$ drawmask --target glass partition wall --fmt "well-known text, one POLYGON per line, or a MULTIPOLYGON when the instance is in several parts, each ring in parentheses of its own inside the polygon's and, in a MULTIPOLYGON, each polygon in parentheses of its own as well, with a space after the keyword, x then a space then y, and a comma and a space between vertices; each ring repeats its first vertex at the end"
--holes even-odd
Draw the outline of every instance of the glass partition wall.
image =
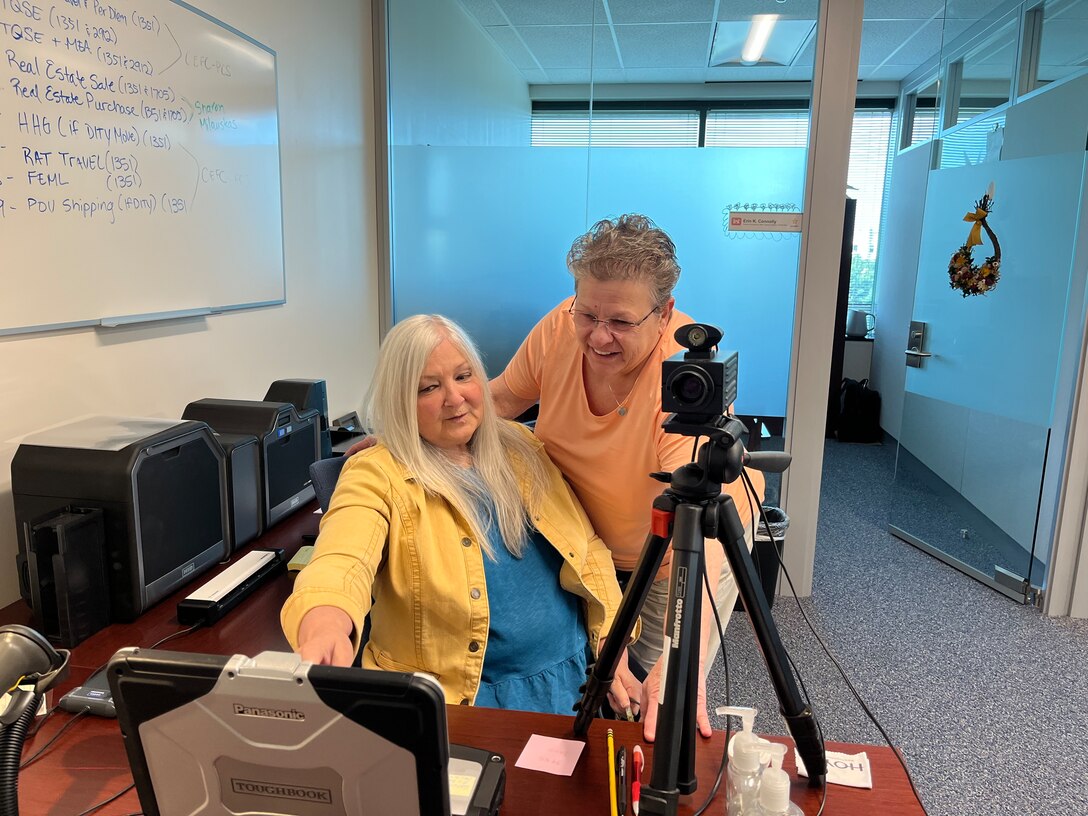
POLYGON ((1088 71, 1082 63, 1088 37, 1088 5, 1083 0, 974 4, 974 17, 961 14, 962 1, 947 0, 941 57, 904 80, 901 107, 905 111, 892 198, 913 188, 924 190, 916 256, 899 261, 917 270, 910 327, 901 326, 906 366, 894 496, 890 512, 891 532, 1015 599, 1038 603, 1042 597, 1058 500, 1072 390, 1083 327, 1084 287, 1088 259, 1077 245, 1085 188, 1085 134, 1088 130, 1088 71), (979 214, 976 204, 988 191, 993 200, 979 247, 961 251, 979 214), (919 125, 930 117, 940 126, 927 131, 919 125))
POLYGON ((678 309, 725 330, 723 346, 740 352, 739 414, 758 417, 776 431, 785 418, 800 246, 799 231, 731 229, 730 213, 799 213, 803 203, 808 138, 781 143, 762 138, 737 145, 707 139, 707 130, 727 131, 726 113, 761 108, 751 101, 751 81, 768 82, 767 108, 797 110, 807 130, 818 3, 783 5, 762 53, 742 53, 753 26, 752 13, 733 12, 733 4, 676 4, 582 0, 558 4, 508 0, 398 0, 387 5, 390 132, 393 320, 421 312, 442 312, 464 325, 480 344, 491 376, 499 374, 536 320, 574 291, 564 260, 572 241, 600 219, 635 211, 648 215, 674 239, 683 272, 676 293, 678 309))

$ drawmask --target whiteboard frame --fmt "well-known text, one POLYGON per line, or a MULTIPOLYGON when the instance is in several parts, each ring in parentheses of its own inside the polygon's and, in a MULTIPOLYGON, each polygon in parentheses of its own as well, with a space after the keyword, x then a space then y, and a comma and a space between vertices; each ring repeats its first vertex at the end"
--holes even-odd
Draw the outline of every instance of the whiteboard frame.
POLYGON ((193 13, 239 37, 273 56, 273 81, 276 104, 277 124, 277 159, 279 178, 279 211, 281 226, 280 242, 281 246, 281 285, 282 297, 278 299, 219 305, 200 306, 170 311, 98 317, 80 320, 5 328, 0 326, 0 337, 51 332, 85 328, 106 329, 123 328, 138 324, 196 318, 242 310, 285 305, 287 301, 286 253, 283 199, 283 169, 282 128, 279 109, 278 56, 276 51, 232 26, 183 0, 168 0, 173 4, 193 13))

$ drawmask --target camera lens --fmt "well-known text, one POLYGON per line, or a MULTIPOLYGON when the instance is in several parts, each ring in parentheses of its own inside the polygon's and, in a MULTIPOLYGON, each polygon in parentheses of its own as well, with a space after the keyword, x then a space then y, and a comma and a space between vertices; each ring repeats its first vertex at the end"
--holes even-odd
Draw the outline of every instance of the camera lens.
POLYGON ((701 369, 693 367, 676 371, 670 380, 669 386, 670 392, 678 403, 687 407, 697 407, 703 404, 707 399, 708 395, 713 393, 713 384, 707 376, 701 369))

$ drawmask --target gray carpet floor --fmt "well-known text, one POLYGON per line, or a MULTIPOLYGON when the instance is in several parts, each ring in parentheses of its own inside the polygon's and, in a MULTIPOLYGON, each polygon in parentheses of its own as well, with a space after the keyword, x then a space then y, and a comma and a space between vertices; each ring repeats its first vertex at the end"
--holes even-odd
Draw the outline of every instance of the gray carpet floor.
MULTIPOLYGON (((907 761, 927 809, 932 816, 991 816, 995 814, 1088 814, 1088 621, 1050 618, 1010 600, 888 534, 887 527, 896 447, 842 444, 828 440, 825 456, 813 593, 800 604, 907 761)), ((882 740, 808 630, 792 597, 778 597, 772 610, 783 640, 799 670, 827 740, 881 744, 882 740)), ((762 733, 786 734, 769 680, 744 613, 735 613, 725 635, 733 704, 759 707, 756 730, 762 733)), ((710 710, 725 702, 724 672, 720 657, 707 682, 710 710)), ((830 788, 827 811, 833 815, 835 786, 830 788)), ((715 728, 725 723, 713 716, 715 728)))

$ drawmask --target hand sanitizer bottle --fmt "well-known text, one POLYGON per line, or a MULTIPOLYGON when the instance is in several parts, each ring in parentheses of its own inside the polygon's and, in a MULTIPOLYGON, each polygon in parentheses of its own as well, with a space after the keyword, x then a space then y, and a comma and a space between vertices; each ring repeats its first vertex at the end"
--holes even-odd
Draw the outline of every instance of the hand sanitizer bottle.
POLYGON ((781 767, 787 747, 779 743, 774 743, 763 748, 771 755, 771 766, 764 771, 760 783, 757 809, 753 812, 759 816, 804 816, 803 811, 789 799, 790 785, 789 775, 781 767))
POLYGON ((726 706, 715 709, 719 716, 731 715, 742 718, 743 728, 732 737, 728 749, 730 759, 726 787, 726 816, 747 816, 754 813, 757 805, 760 780, 763 769, 761 754, 770 743, 754 734, 753 727, 757 710, 753 708, 726 706))

